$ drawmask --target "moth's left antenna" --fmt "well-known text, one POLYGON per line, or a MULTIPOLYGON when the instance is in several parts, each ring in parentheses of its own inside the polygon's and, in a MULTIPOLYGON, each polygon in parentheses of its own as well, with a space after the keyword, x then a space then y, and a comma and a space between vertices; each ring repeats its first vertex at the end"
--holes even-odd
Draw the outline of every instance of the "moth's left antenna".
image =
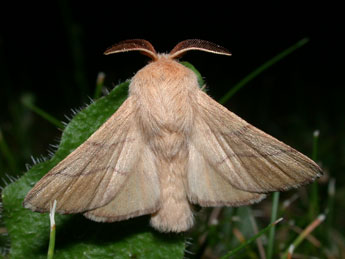
POLYGON ((130 39, 132 40, 128 40, 122 41, 118 43, 107 49, 104 53, 106 55, 118 53, 122 52, 135 51, 139 51, 143 54, 150 57, 151 59, 156 60, 158 59, 157 54, 157 53, 151 43, 145 40, 141 39, 130 39))

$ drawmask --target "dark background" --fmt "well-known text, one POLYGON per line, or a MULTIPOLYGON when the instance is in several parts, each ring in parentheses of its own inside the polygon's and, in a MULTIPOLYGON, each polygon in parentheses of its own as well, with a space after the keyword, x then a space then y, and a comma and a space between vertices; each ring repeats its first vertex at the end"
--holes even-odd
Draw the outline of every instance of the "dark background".
POLYGON ((4 158, 0 158, 1 174, 21 175, 25 170, 25 163, 31 163, 30 156, 46 156, 50 143, 56 144, 61 133, 58 129, 22 105, 22 98, 32 98, 37 106, 61 120, 66 121, 65 115, 72 115, 71 109, 83 106, 94 93, 97 74, 101 71, 106 73, 105 85, 110 89, 119 82, 132 77, 136 71, 147 63, 147 57, 134 52, 108 56, 102 55, 105 49, 118 41, 133 38, 142 38, 150 41, 158 52, 169 52, 179 41, 190 38, 198 38, 212 41, 227 48, 233 53, 232 57, 221 56, 195 51, 187 53, 182 59, 191 62, 204 76, 211 96, 218 100, 238 81, 266 61, 303 38, 308 37, 310 42, 263 73, 247 85, 227 103, 227 107, 251 123, 310 156, 312 149, 312 134, 315 129, 320 129, 319 152, 319 161, 329 175, 336 178, 339 193, 344 193, 345 148, 344 101, 344 42, 342 38, 343 30, 337 6, 310 6, 303 8, 299 5, 258 7, 250 5, 240 8, 219 3, 201 2, 189 7, 186 3, 170 2, 149 6, 147 2, 140 3, 98 2, 65 1, 43 3, 14 3, 1 10, 0 53, 0 126, 2 135, 15 159, 15 167, 11 167, 4 158))

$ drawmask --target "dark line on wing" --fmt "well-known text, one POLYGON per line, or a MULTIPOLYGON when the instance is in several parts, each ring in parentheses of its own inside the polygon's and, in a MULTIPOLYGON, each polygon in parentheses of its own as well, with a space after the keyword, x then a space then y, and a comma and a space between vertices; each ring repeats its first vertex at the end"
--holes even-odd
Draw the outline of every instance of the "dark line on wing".
MULTIPOLYGON (((299 152, 290 147, 288 148, 290 149, 281 149, 279 145, 276 145, 269 143, 270 148, 274 148, 280 150, 275 152, 275 155, 273 155, 263 154, 260 149, 260 147, 258 148, 257 146, 251 145, 251 141, 249 139, 245 138, 239 138, 242 142, 244 144, 248 147, 252 149, 256 152, 271 166, 271 165, 275 167, 277 170, 288 178, 292 179, 295 183, 296 182, 296 178, 292 175, 287 173, 282 166, 286 163, 280 162, 282 163, 277 162, 278 159, 271 159, 275 157, 276 157, 280 154, 284 153, 291 153, 295 154, 299 152), (285 151, 287 152, 282 152, 285 151)), ((282 176, 278 174, 279 177, 282 178, 282 176)), ((293 160, 295 158, 289 157, 293 160)))
POLYGON ((72 178, 82 176, 98 173, 98 172, 111 169, 112 170, 114 170, 114 173, 117 173, 121 175, 125 175, 129 173, 117 170, 112 166, 108 166, 110 167, 106 167, 94 168, 88 171, 81 170, 80 173, 76 174, 72 174, 64 173, 64 171, 68 168, 66 167, 58 171, 51 174, 50 176, 58 175, 62 175, 67 176, 72 178))
POLYGON ((275 152, 269 153, 263 153, 256 150, 260 155, 260 157, 254 154, 250 153, 235 153, 228 155, 222 160, 217 163, 220 164, 221 164, 226 161, 226 160, 236 156, 240 158, 242 157, 257 158, 263 157, 264 158, 269 157, 273 157, 278 156, 281 154, 290 153, 294 153, 295 150, 291 149, 286 150, 282 149, 278 149, 280 150, 275 152))
MULTIPOLYGON (((223 136, 226 134, 215 134, 209 124, 208 126, 211 130, 213 133, 213 135, 216 139, 216 140, 221 147, 224 152, 225 154, 226 152, 224 151, 225 149, 224 145, 228 146, 226 148, 231 150, 232 154, 233 153, 232 157, 234 157, 241 165, 245 170, 245 171, 249 171, 247 169, 247 164, 243 162, 240 156, 236 155, 235 151, 234 153, 233 150, 233 149, 229 143, 227 142, 225 137, 223 136), (221 139, 223 140, 219 140, 219 137, 223 138, 221 139)), ((247 174, 251 177, 252 181, 259 185, 258 180, 258 179, 251 174, 247 174)), ((227 160, 228 159, 230 159, 230 157, 226 157, 228 158, 223 159, 223 161, 216 163, 216 166, 221 164, 227 160)), ((241 128, 245 129, 241 131, 244 133, 248 128, 249 124, 241 128)), ((237 176, 241 178, 239 175, 237 176)), ((239 138, 240 140, 242 139, 240 138, 239 138)))
POLYGON ((137 139, 133 138, 128 138, 121 140, 117 142, 110 144, 97 142, 91 141, 86 141, 85 144, 95 147, 104 148, 111 148, 118 145, 119 144, 120 144, 128 142, 131 143, 129 142, 133 142, 137 139))
MULTIPOLYGON (((239 129, 235 131, 229 132, 220 132, 220 134, 230 136, 236 136, 240 137, 241 135, 246 133, 246 130, 247 132, 249 128, 253 127, 255 127, 249 124, 248 124, 244 126, 243 126, 239 129)), ((209 134, 213 134, 214 136, 214 132, 212 131, 212 127, 207 122, 207 126, 208 125, 210 129, 209 130, 205 130, 206 135, 209 134)))

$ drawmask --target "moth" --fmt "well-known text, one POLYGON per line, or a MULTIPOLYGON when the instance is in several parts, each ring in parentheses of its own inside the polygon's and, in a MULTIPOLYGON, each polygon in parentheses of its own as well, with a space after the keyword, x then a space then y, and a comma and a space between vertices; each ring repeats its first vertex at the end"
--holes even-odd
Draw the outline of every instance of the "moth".
POLYGON ((215 101, 199 88, 196 74, 176 60, 189 50, 197 50, 224 55, 231 55, 227 49, 210 42, 202 40, 186 40, 177 44, 169 54, 158 54, 148 41, 139 39, 121 41, 104 52, 106 55, 120 52, 139 51, 153 60, 133 76, 129 88, 129 96, 117 111, 94 133, 81 145, 43 177, 27 195, 24 201, 24 207, 40 212, 48 212, 53 201, 57 201, 56 212, 61 213, 81 213, 89 219, 100 222, 111 222, 124 220, 146 214, 151 214, 150 224, 156 229, 162 232, 180 232, 189 230, 193 224, 193 203, 202 207, 219 206, 239 206, 251 204, 261 201, 268 192, 287 190, 310 182, 322 174, 320 167, 309 158, 287 145, 251 125, 215 101))

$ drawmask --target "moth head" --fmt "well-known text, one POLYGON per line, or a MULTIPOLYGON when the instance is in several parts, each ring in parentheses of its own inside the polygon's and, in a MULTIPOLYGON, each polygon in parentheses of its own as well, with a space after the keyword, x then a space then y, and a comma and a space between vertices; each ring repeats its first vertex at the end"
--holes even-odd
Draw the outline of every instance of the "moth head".
MULTIPOLYGON (((189 39, 181 42, 176 45, 170 52, 167 56, 171 59, 175 59, 180 57, 188 51, 192 50, 196 50, 208 52, 216 54, 231 56, 231 53, 225 48, 214 43, 208 41, 197 39, 189 39)), ((122 41, 118 43, 107 49, 104 53, 106 55, 123 52, 134 51, 139 51, 143 54, 150 57, 154 61, 158 60, 160 56, 155 50, 151 43, 145 40, 141 39, 133 39, 129 40, 122 41)))

